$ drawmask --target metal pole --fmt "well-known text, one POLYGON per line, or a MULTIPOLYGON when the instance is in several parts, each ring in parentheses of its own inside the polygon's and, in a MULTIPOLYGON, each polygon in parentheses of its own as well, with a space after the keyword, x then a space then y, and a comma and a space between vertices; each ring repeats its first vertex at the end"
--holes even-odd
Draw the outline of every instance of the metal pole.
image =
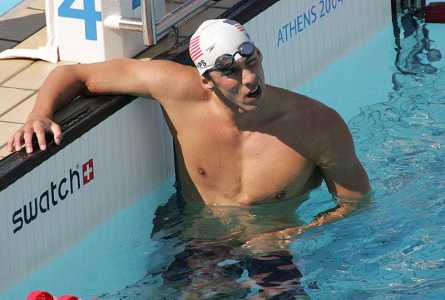
POLYGON ((157 24, 157 33, 159 37, 161 37, 168 33, 169 29, 173 26, 182 21, 190 17, 198 10, 202 7, 212 1, 208 0, 188 0, 180 6, 159 20, 157 24))
POLYGON ((148 46, 154 45, 161 38, 167 34, 172 27, 185 20, 193 16, 194 13, 205 5, 211 2, 211 0, 188 0, 174 10, 157 21, 156 20, 154 5, 155 5, 154 0, 143 0, 141 2, 142 20, 127 18, 123 18, 120 16, 108 16, 105 21, 105 26, 115 29, 137 31, 142 31, 143 35, 144 44, 148 46))
POLYGON ((147 0, 143 0, 141 1, 142 7, 141 6, 142 20, 142 29, 144 44, 148 46, 154 45, 156 42, 155 36, 155 32, 156 28, 152 25, 155 23, 153 14, 154 10, 152 9, 153 5, 153 0, 148 0, 151 2, 147 4, 147 0))

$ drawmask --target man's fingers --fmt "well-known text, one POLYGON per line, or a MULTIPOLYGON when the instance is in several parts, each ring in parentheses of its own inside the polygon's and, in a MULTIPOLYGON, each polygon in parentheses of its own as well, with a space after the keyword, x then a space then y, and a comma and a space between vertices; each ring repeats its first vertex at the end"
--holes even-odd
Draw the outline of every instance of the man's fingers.
POLYGON ((29 121, 25 124, 23 128, 19 129, 14 135, 9 138, 7 146, 10 152, 19 151, 24 144, 27 153, 31 153, 34 151, 32 143, 32 139, 34 134, 36 135, 40 150, 46 150, 47 144, 45 133, 48 131, 52 132, 54 136, 54 140, 57 145, 61 144, 62 135, 62 131, 59 125, 55 123, 48 119, 38 119, 40 120, 29 121))
MULTIPOLYGON (((24 141, 26 150, 27 153, 31 153, 33 152, 32 141, 33 131, 33 127, 28 125, 28 126, 25 125, 23 136, 24 141)), ((16 138, 16 151, 18 151, 17 148, 18 143, 16 138)))
POLYGON ((12 139, 11 148, 11 152, 20 150, 23 144, 23 129, 21 129, 17 131, 10 139, 12 139))
POLYGON ((34 126, 34 130, 37 137, 38 143, 41 151, 46 150, 46 142, 45 133, 45 129, 41 123, 39 122, 35 122, 34 126))
POLYGON ((11 136, 10 136, 8 140, 7 147, 8 151, 11 153, 15 150, 14 147, 14 135, 13 135, 11 136))
POLYGON ((57 145, 60 145, 62 137, 62 131, 59 125, 53 122, 51 125, 51 131, 52 131, 54 136, 54 140, 57 145))

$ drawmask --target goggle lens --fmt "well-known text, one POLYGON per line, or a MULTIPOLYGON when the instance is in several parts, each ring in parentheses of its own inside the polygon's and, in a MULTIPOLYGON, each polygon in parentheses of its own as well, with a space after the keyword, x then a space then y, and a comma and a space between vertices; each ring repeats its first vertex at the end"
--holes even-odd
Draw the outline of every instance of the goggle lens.
POLYGON ((233 54, 234 55, 228 54, 226 54, 222 55, 215 60, 215 69, 228 69, 232 67, 235 62, 235 56, 238 54, 242 56, 243 57, 249 57, 254 54, 255 50, 255 45, 250 42, 244 42, 239 46, 238 51, 233 54))

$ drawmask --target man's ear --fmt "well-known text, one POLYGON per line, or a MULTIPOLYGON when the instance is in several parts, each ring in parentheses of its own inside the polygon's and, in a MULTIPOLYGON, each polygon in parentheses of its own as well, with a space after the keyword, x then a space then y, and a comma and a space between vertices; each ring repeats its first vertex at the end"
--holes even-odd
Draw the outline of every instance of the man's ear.
POLYGON ((213 80, 211 79, 209 74, 205 74, 201 76, 201 83, 203 87, 203 88, 208 90, 213 91, 215 87, 213 80))
POLYGON ((260 62, 262 62, 263 58, 263 55, 261 51, 257 48, 258 56, 260 62))

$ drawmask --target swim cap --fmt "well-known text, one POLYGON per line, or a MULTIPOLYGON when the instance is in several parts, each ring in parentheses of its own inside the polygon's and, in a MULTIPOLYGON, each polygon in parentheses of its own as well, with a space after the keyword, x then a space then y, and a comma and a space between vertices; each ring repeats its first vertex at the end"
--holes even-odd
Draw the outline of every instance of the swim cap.
POLYGON ((225 19, 212 19, 202 23, 190 39, 189 50, 190 56, 201 75, 215 65, 215 60, 222 55, 226 54, 230 54, 232 55, 237 52, 240 45, 245 42, 252 42, 247 32, 243 26, 236 21, 225 19))

